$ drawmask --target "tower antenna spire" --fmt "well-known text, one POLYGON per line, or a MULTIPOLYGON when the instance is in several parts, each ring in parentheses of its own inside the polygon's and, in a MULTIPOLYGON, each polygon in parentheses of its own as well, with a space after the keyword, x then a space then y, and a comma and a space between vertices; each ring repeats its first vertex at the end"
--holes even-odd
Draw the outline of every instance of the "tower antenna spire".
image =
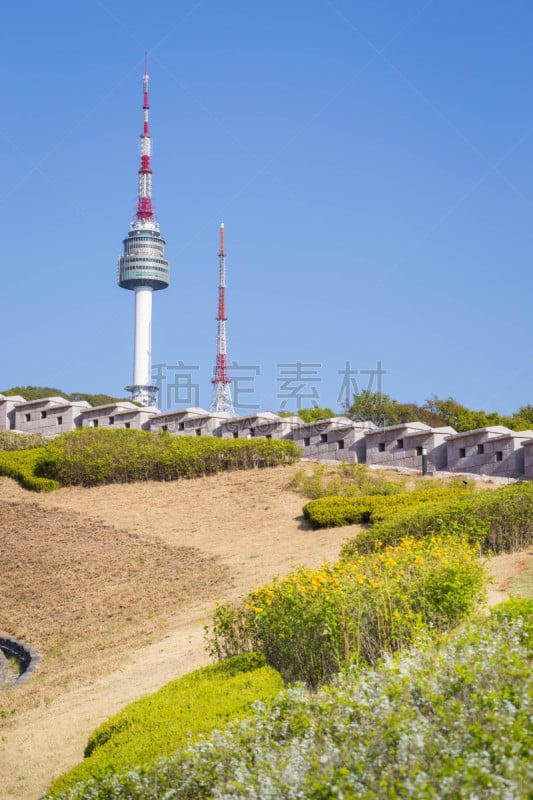
POLYGON ((153 220, 152 195, 151 145, 151 137, 149 131, 149 84, 148 61, 148 53, 145 53, 145 62, 143 78, 143 132, 141 135, 141 162, 139 172, 138 199, 136 217, 139 220, 153 220))
POLYGON ((217 352, 214 375, 212 379, 213 389, 213 395, 210 410, 217 412, 225 412, 235 416, 235 412, 230 389, 231 379, 228 374, 227 355, 226 322, 227 321, 225 299, 226 280, 225 265, 226 254, 224 247, 225 228, 222 221, 220 227, 219 274, 218 313, 216 318, 218 323, 217 352))
POLYGON ((152 293, 168 287, 170 265, 164 254, 165 240, 161 237, 159 226, 154 217, 152 201, 151 138, 149 131, 149 89, 148 54, 145 53, 143 81, 143 131, 141 135, 141 162, 138 174, 138 200, 135 216, 130 225, 130 230, 124 241, 124 255, 118 259, 118 283, 120 287, 135 291, 135 337, 133 383, 125 389, 131 392, 133 400, 144 405, 156 405, 157 387, 151 385, 151 339, 152 293))

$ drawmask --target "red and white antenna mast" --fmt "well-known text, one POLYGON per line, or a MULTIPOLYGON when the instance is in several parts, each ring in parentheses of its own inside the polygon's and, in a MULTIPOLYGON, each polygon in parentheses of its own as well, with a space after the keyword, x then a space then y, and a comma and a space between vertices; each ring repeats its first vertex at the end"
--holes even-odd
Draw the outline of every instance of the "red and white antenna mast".
POLYGON ((220 226, 219 278, 218 313, 217 317, 218 327, 216 364, 212 381, 214 388, 210 410, 216 412, 225 412, 234 416, 235 412, 230 389, 231 379, 228 374, 227 355, 226 322, 227 321, 225 299, 226 280, 225 271, 225 262, 226 254, 224 248, 224 222, 220 226))

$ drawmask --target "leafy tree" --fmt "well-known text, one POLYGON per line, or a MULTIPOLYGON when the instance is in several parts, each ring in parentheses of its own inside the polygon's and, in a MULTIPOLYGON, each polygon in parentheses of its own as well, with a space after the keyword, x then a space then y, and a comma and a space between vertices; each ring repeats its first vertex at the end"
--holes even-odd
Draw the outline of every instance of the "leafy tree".
POLYGON ((283 418, 298 416, 303 422, 308 422, 331 418, 337 415, 328 407, 320 407, 316 406, 316 407, 305 409, 299 409, 296 411, 279 410, 276 414, 283 418))
MULTIPOLYGON (((96 394, 76 392, 69 395, 69 399, 72 401, 86 400, 92 406, 96 406, 103 405, 114 402, 117 402, 118 398, 113 397, 106 394, 96 394)), ((130 398, 125 398, 130 401, 130 398)))
POLYGON ((35 386, 30 385, 28 386, 21 386, 13 387, 9 389, 3 390, 0 393, 6 396, 10 396, 19 395, 30 401, 53 396, 60 396, 69 399, 69 395, 56 388, 35 386))
POLYGON ((347 413, 352 419, 360 421, 368 420, 383 426, 419 421, 434 427, 450 425, 458 432, 462 432, 488 426, 502 425, 515 430, 524 430, 533 427, 533 405, 522 406, 512 417, 501 415, 497 411, 473 410, 462 405, 453 397, 443 398, 433 395, 421 405, 413 403, 400 403, 386 394, 366 390, 354 395, 353 402, 347 413))
POLYGON ((318 406, 310 409, 298 409, 298 416, 305 422, 312 422, 324 419, 328 419, 335 416, 334 412, 328 407, 322 408, 318 406))
POLYGON ((96 394, 76 392, 72 393, 66 393, 56 388, 28 385, 30 386, 19 386, 0 391, 0 394, 7 396, 19 395, 30 401, 53 396, 63 397, 66 401, 73 401, 86 400, 92 406, 104 405, 105 404, 115 402, 120 399, 104 394, 96 394))
POLYGON ((363 390, 362 392, 354 394, 352 404, 348 410, 348 414, 354 421, 370 421, 382 426, 397 424, 402 421, 400 418, 398 401, 393 399, 389 395, 378 392, 372 392, 369 390, 363 390))
POLYGON ((488 413, 483 410, 472 410, 467 408, 451 397, 443 399, 434 395, 426 401, 426 407, 443 420, 441 424, 450 425, 460 432, 488 426, 499 425, 509 425, 511 418, 503 417, 496 412, 492 412, 488 413))
POLYGON ((416 421, 420 421, 432 426, 443 425, 442 417, 429 406, 420 406, 414 403, 400 403, 386 394, 365 390, 360 393, 354 395, 354 400, 348 411, 348 416, 357 421, 371 421, 378 425, 387 426, 416 421))
POLYGON ((508 427, 513 427, 514 430, 522 430, 533 429, 533 405, 529 404, 521 407, 518 410, 513 416, 511 422, 513 423, 508 427))

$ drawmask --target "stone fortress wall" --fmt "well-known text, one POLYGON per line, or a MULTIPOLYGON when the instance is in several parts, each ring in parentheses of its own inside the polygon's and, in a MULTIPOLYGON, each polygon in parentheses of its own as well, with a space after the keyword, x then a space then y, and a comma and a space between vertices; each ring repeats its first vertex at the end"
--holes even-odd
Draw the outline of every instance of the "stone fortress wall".
POLYGON ((503 426, 494 426, 458 433, 451 427, 432 428, 420 421, 378 428, 373 422, 355 422, 343 416, 306 423, 296 417, 281 417, 271 412, 262 412, 240 417, 219 413, 212 413, 200 408, 181 409, 163 413, 154 407, 140 407, 128 401, 120 401, 92 408, 86 401, 69 402, 59 396, 27 401, 22 396, 0 396, 0 429, 24 433, 37 433, 50 437, 84 427, 127 428, 168 432, 174 435, 215 436, 223 438, 260 438, 293 439, 302 449, 302 457, 310 460, 339 461, 421 470, 425 457, 428 472, 446 471, 461 474, 473 474, 514 479, 533 479, 533 431, 513 431, 503 426))

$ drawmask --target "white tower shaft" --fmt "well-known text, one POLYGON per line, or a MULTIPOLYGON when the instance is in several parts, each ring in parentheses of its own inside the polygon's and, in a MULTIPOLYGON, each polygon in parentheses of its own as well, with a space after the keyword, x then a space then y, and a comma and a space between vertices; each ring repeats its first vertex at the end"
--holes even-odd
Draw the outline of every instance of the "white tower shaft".
POLYGON ((151 331, 152 309, 152 287, 137 287, 135 290, 135 331, 133 385, 138 386, 148 386, 151 381, 151 331))

